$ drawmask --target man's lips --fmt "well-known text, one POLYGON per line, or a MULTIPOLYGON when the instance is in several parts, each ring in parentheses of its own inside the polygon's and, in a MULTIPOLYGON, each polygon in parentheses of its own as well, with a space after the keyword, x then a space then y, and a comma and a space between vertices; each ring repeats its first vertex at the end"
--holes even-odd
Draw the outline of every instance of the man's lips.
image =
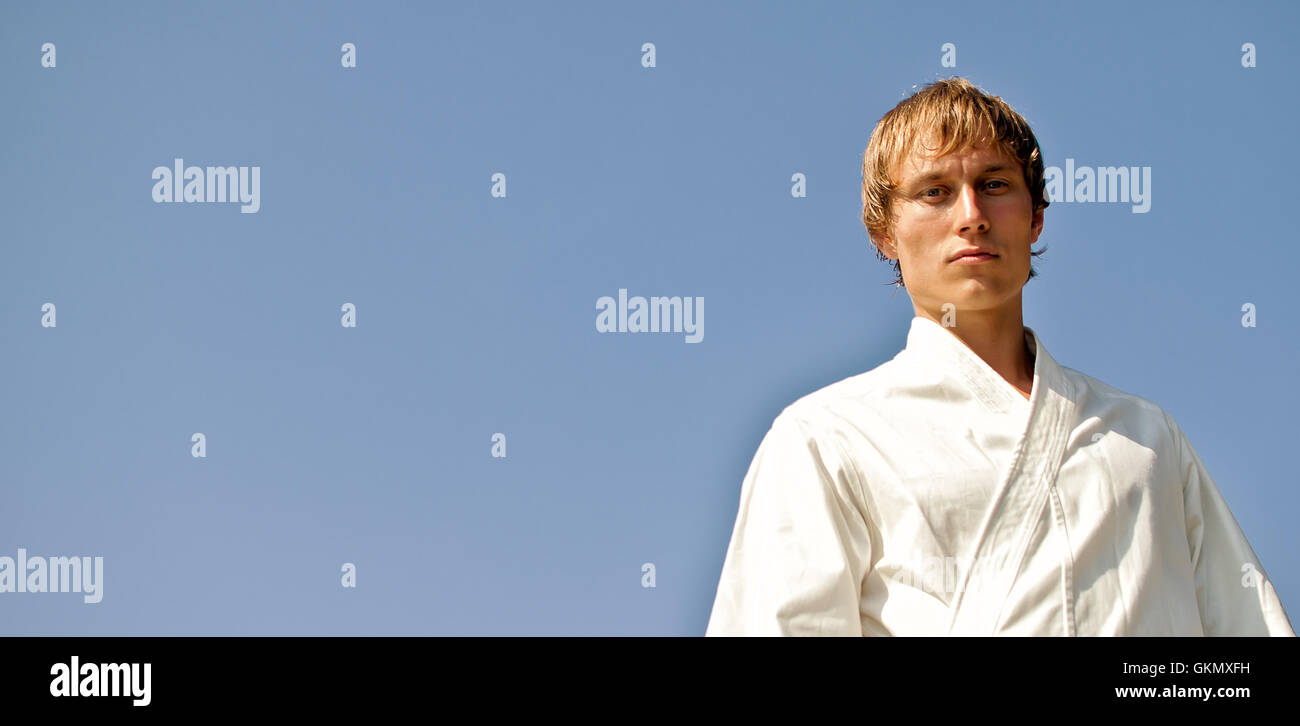
POLYGON ((996 255, 989 253, 975 253, 961 256, 951 262, 958 264, 976 264, 997 259, 996 255))

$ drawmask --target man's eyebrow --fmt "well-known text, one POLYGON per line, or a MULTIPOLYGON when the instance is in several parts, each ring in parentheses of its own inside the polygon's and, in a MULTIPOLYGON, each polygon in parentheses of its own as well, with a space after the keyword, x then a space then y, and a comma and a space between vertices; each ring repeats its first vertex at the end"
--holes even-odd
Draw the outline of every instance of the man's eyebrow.
MULTIPOLYGON (((940 179, 947 175, 943 172, 935 171, 920 176, 911 181, 911 183, 920 183, 932 181, 940 179)), ((979 174, 984 175, 1005 170, 1010 167, 1001 163, 987 165, 979 174)))

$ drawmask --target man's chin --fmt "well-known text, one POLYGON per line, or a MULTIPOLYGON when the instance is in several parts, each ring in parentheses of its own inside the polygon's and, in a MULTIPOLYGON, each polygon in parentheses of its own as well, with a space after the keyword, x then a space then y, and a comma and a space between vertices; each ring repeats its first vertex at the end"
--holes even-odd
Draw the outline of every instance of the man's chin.
POLYGON ((1016 291, 1004 282, 972 278, 950 288, 945 292, 925 296, 929 300, 934 301, 933 307, 946 311, 951 310, 958 312, 992 311, 1015 304, 1016 291))

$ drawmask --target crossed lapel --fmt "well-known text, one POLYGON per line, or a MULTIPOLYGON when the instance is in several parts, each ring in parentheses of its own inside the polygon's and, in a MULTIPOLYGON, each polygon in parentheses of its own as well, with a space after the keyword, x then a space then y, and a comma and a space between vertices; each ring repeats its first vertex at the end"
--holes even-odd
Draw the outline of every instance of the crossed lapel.
MULTIPOLYGON (((1059 366, 1048 353, 1032 329, 1025 328, 1036 353, 1029 417, 1018 441, 1009 467, 983 519, 971 561, 962 569, 960 585, 951 607, 950 635, 993 634, 998 628, 1012 588, 1031 542, 1031 536, 1044 518, 1050 516, 1050 495, 1061 464, 1075 416, 1075 391, 1059 366)), ((990 367, 987 374, 997 376, 990 367)))

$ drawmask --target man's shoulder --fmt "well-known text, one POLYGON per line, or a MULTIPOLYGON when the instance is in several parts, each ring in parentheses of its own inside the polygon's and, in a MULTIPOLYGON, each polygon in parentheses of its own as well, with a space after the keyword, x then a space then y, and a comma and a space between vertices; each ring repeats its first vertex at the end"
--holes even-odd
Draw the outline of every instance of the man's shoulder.
POLYGON ((1085 416, 1098 414, 1103 411, 1111 418, 1119 417, 1140 419, 1156 426, 1173 424, 1173 418, 1162 406, 1151 399, 1111 385, 1093 376, 1072 368, 1061 366, 1062 370, 1074 386, 1076 403, 1080 407, 1079 414, 1085 416))
POLYGON ((792 420, 813 428, 822 424, 833 423, 836 419, 853 418, 855 410, 860 412, 862 405, 880 401, 885 395, 894 381, 895 368, 899 365, 896 357, 881 364, 870 370, 850 376, 803 395, 786 406, 778 415, 777 420, 792 420))

